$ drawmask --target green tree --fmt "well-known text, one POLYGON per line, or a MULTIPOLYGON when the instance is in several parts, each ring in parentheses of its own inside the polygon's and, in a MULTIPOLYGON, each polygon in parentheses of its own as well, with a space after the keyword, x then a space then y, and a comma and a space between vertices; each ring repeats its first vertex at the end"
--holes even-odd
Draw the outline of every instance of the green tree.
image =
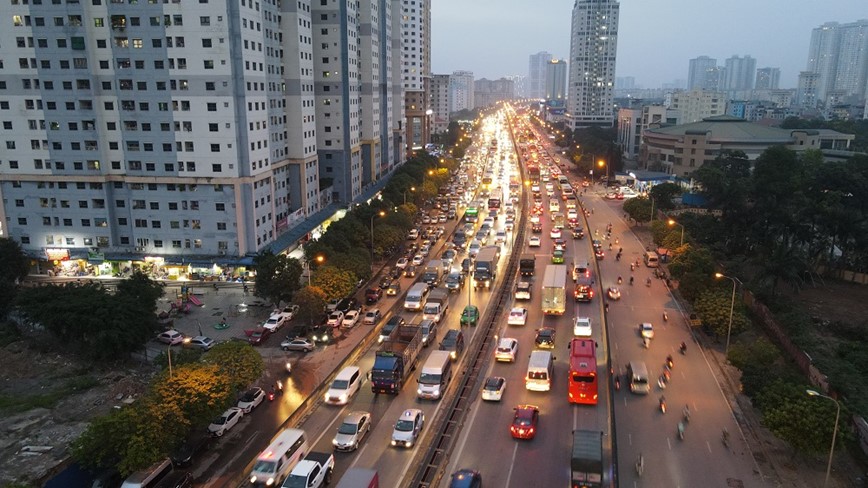
POLYGON ((115 296, 119 297, 134 303, 139 303, 142 311, 153 313, 156 311, 156 306, 159 299, 164 294, 163 286, 158 282, 152 279, 146 274, 139 270, 135 270, 129 278, 120 281, 117 285, 117 290, 115 296))
POLYGON ((746 369, 750 365, 755 365, 761 370, 767 372, 772 365, 782 356, 777 347, 764 337, 760 337, 748 343, 734 343, 730 348, 728 355, 728 359, 733 365, 742 370, 746 369))
POLYGON ((5 318, 13 304, 18 291, 18 283, 26 277, 29 270, 29 260, 17 242, 11 239, 5 238, 0 238, 0 321, 5 318))
POLYGON ((681 193, 681 187, 674 183, 666 182, 653 186, 650 191, 650 197, 655 200, 656 207, 662 210, 666 210, 674 208, 673 198, 681 193))
MULTIPOLYGON (((708 326, 720 337, 725 337, 729 329, 729 319, 732 300, 731 291, 725 291, 719 287, 703 291, 693 303, 694 310, 702 320, 704 325, 708 326)), ((736 335, 747 328, 749 322, 743 311, 743 307, 737 299, 732 314, 732 334, 736 335)))
MULTIPOLYGON (((776 381, 764 389, 757 399, 763 413, 762 423, 772 432, 800 452, 816 455, 827 451, 832 436, 837 408, 830 400, 813 398, 807 395, 805 385, 776 381)), ((836 440, 838 447, 844 443, 848 430, 839 430, 836 440)), ((848 418, 847 412, 842 411, 842 418, 848 418)))
POLYGON ((382 258, 388 254, 386 253, 398 248, 397 247, 405 240, 407 232, 406 230, 393 225, 384 224, 377 227, 374 237, 374 255, 382 258))
POLYGON ((219 374, 223 376, 234 392, 246 389, 251 384, 262 376, 264 369, 263 357, 250 345, 244 342, 236 341, 231 341, 217 344, 203 355, 203 362, 217 365, 219 369, 219 374))
POLYGON ((125 358, 132 352, 140 350, 143 343, 152 338, 157 329, 156 317, 153 312, 155 304, 146 302, 144 298, 150 288, 146 283, 132 283, 126 288, 144 293, 127 294, 125 289, 114 295, 110 294, 99 283, 65 284, 23 289, 17 298, 19 309, 27 320, 36 324, 40 324, 66 348, 86 359, 98 362, 107 362, 125 358))
POLYGON ((646 197, 637 197, 625 201, 623 205, 623 209, 629 216, 632 219, 639 223, 649 222, 651 219, 651 201, 646 197))
POLYGON ((293 293, 301 287, 301 279, 303 268, 299 261, 284 254, 275 255, 270 251, 263 251, 254 258, 254 268, 256 272, 255 285, 256 295, 276 305, 283 301, 291 300, 293 293))
POLYGON ((371 275, 371 264, 369 250, 366 248, 356 248, 344 253, 337 253, 330 259, 328 263, 331 267, 340 269, 351 273, 353 277, 352 282, 354 287, 358 279, 368 279, 371 275))
POLYGON ((795 290, 799 290, 803 281, 802 276, 808 270, 806 260, 802 249, 794 245, 790 245, 784 242, 772 243, 772 249, 757 255, 754 259, 757 269, 757 281, 761 284, 769 287, 773 297, 777 294, 779 284, 783 281, 788 284, 795 290))
POLYGON ((330 265, 325 265, 317 269, 312 278, 312 285, 321 289, 325 294, 328 299, 337 299, 347 297, 355 288, 357 279, 352 272, 330 265))
POLYGON ((310 325, 314 325, 318 319, 322 317, 327 301, 325 293, 320 288, 313 286, 308 286, 301 289, 296 295, 294 303, 300 307, 297 316, 300 322, 310 325))
POLYGON ((173 368, 171 374, 166 369, 152 384, 152 392, 155 399, 159 404, 178 409, 191 426, 205 425, 216 415, 223 411, 234 399, 234 392, 228 378, 222 374, 218 364, 212 363, 195 363, 173 368))

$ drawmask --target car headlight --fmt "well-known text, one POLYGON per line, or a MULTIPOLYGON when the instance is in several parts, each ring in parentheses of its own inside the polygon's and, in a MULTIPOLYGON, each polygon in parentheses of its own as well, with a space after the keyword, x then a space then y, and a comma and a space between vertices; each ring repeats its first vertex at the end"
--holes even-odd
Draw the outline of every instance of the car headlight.
POLYGON ((452 351, 451 353, 450 351, 450 356, 452 359, 456 359, 457 355, 456 356, 456 351, 452 351))
POLYGON ((339 395, 339 401, 342 402, 346 402, 348 398, 346 393, 339 395))
POLYGON ((275 480, 273 477, 271 478, 269 478, 266 482, 266 486, 272 486, 274 484, 275 480))
POLYGON ((417 394, 421 395, 422 393, 423 395, 423 392, 421 388, 421 387, 417 389, 417 394))
POLYGON ((339 445, 339 441, 338 443, 337 439, 333 439, 332 443, 333 443, 334 446, 338 446, 339 445))
POLYGON ((256 482, 257 478, 255 475, 252 475, 250 479, 250 482, 251 484, 256 482))
POLYGON ((394 439, 391 440, 391 445, 393 446, 397 446, 397 441, 394 439))

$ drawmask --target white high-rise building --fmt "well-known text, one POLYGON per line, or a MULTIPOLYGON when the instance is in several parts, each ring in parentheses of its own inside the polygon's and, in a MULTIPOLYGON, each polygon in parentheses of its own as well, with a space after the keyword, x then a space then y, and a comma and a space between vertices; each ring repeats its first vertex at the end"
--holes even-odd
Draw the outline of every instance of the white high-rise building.
POLYGON ((828 22, 817 28, 813 29, 808 54, 807 71, 818 74, 816 92, 818 101, 825 101, 827 96, 832 92, 842 93, 864 100, 868 89, 868 20, 860 20, 855 22, 843 24, 828 22))
POLYGON ((757 90, 775 90, 779 88, 780 72, 780 68, 766 67, 757 69, 756 74, 756 79, 754 87, 757 90))
POLYGON ((0 87, 21 86, 20 90, 0 91, 0 117, 6 150, 0 156, 0 202, 0 234, 17 240, 30 255, 51 260, 76 259, 90 252, 107 261, 154 259, 164 263, 238 259, 276 244, 286 231, 306 221, 334 197, 345 202, 359 196, 364 186, 382 176, 386 165, 400 163, 403 151, 386 150, 396 111, 390 99, 403 106, 402 90, 395 90, 396 68, 389 60, 395 53, 387 22, 396 23, 378 0, 364 0, 338 9, 307 0, 279 3, 214 0, 207 2, 66 2, 62 12, 33 2, 0 2, 0 18, 11 19, 9 28, 0 29, 0 87), (331 195, 320 195, 320 185, 329 179, 331 195))
POLYGON ((569 84, 567 92, 567 120, 572 129, 589 126, 611 126, 614 121, 614 87, 619 15, 619 5, 617 0, 576 0, 572 13, 571 42, 569 69, 569 84))
POLYGON ((753 88, 756 72, 756 60, 748 55, 741 57, 735 55, 725 60, 724 82, 721 90, 732 92, 749 90, 753 88))
POLYGON ((408 1, 392 0, 395 14, 400 14, 402 62, 402 77, 405 100, 406 138, 405 142, 407 151, 421 149, 430 139, 430 135, 433 111, 429 110, 428 103, 430 98, 428 90, 431 75, 430 66, 431 32, 430 0, 418 0, 408 1))
POLYGON ((679 92, 672 94, 671 104, 669 108, 677 112, 676 118, 679 124, 684 124, 701 121, 706 118, 725 114, 727 98, 725 93, 700 90, 694 90, 687 92, 679 92))
POLYGON ((717 89, 717 84, 716 79, 714 88, 710 88, 708 83, 709 73, 712 70, 716 70, 717 66, 717 59, 706 56, 701 56, 689 60, 689 66, 687 90, 701 89, 717 89))
POLYGON ((545 100, 560 100, 562 103, 566 98, 567 70, 567 64, 565 60, 552 59, 547 65, 547 72, 545 90, 545 100))
POLYGON ((474 105, 474 74, 470 71, 454 71, 450 77, 449 82, 449 110, 451 114, 458 111, 472 109, 474 105))
POLYGON ((451 75, 443 74, 435 74, 431 76, 430 89, 431 98, 430 105, 433 114, 433 120, 432 133, 436 134, 440 134, 447 131, 451 112, 450 108, 451 102, 451 75))
POLYGON ((552 59, 552 54, 542 51, 529 56, 529 64, 527 82, 525 93, 527 98, 538 99, 543 99, 545 96, 545 88, 547 63, 552 59))

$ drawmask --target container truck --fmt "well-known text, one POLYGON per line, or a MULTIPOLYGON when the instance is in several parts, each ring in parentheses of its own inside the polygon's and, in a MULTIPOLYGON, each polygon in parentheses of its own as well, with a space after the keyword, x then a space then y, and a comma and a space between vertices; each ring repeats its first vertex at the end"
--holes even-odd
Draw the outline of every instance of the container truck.
POLYGON ((382 342, 375 354, 375 359, 371 374, 372 392, 377 393, 383 393, 398 394, 415 365, 422 343, 422 329, 417 325, 402 325, 395 328, 391 335, 382 342))
POLYGON ((563 315, 566 307, 565 296, 565 287, 567 271, 565 265, 548 265, 546 269, 542 286, 542 310, 545 315, 563 315))
POLYGON ((576 430, 573 434, 573 443, 571 459, 571 488, 602 488, 603 471, 602 452, 602 431, 576 430))
POLYGON ((496 277, 496 270, 500 254, 500 248, 497 246, 486 246, 481 249, 477 255, 474 267, 474 288, 484 287, 489 289, 492 285, 496 277))

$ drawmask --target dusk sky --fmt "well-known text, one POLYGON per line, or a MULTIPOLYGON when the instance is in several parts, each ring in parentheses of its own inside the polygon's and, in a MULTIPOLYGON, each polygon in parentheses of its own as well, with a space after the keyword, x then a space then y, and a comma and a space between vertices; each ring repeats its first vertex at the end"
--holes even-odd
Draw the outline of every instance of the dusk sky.
MULTIPOLYGON (((799 71, 805 70, 811 30, 828 21, 846 23, 868 18, 868 2, 864 0, 659 0, 621 0, 616 77, 634 76, 639 87, 654 88, 677 79, 686 80, 689 59, 703 55, 716 58, 720 66, 731 55, 750 55, 757 60, 757 67, 779 67, 781 71, 781 88, 795 88, 799 71)), ((476 78, 496 79, 508 75, 527 75, 528 55, 545 50, 560 58, 569 58, 572 0, 432 0, 432 69, 435 74, 448 74, 455 70, 472 70, 476 78)))

